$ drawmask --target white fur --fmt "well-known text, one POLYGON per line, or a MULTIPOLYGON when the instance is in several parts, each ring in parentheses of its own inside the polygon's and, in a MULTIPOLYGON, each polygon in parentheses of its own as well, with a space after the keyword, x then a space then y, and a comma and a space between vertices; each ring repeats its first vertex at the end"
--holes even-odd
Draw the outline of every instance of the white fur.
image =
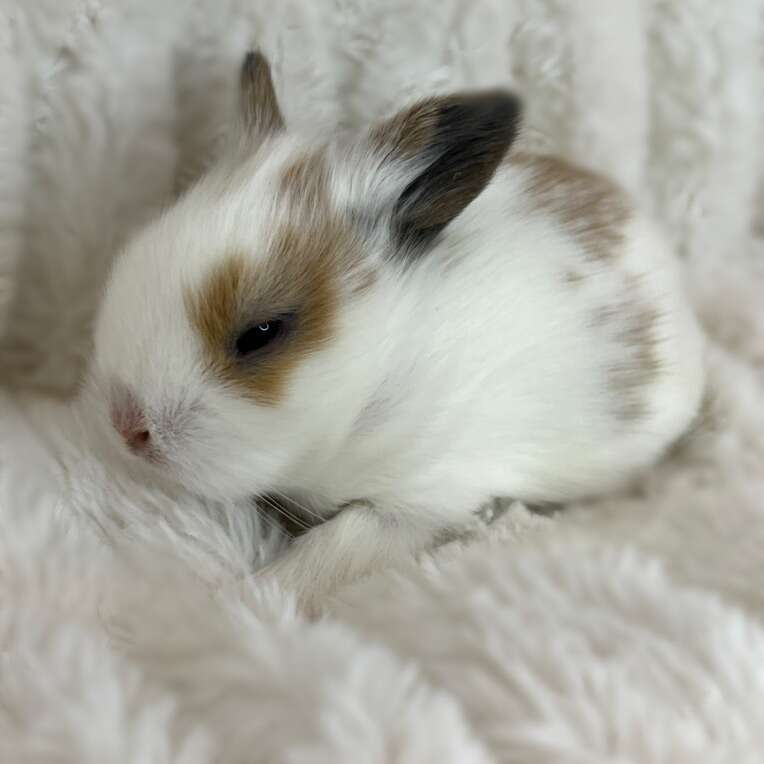
POLYGON ((336 284, 341 299, 332 337, 290 372, 283 401, 261 405, 234 390, 209 367, 203 340, 188 314, 188 294, 201 294, 214 267, 235 253, 244 253, 253 264, 265 261, 283 222, 320 233, 321 219, 298 216, 277 193, 284 169, 311 149, 311 141, 288 133, 264 136, 265 143, 216 168, 132 242, 117 260, 97 322, 90 389, 94 413, 112 410, 116 386, 129 389, 145 413, 148 429, 161 457, 160 473, 199 496, 230 502, 273 491, 301 500, 320 516, 333 515, 341 505, 361 498, 373 505, 308 533, 275 568, 304 597, 352 574, 424 546, 442 530, 465 523, 484 502, 498 495, 543 502, 566 501, 611 489, 656 459, 688 426, 697 410, 704 383, 700 334, 684 295, 672 253, 637 209, 630 209, 619 247, 599 262, 554 214, 540 207, 531 196, 532 170, 507 163, 426 253, 409 260, 395 252, 387 211, 419 170, 394 157, 383 162, 362 139, 342 138, 327 151, 330 205, 340 216, 353 209, 378 218, 365 244, 360 232, 355 255, 373 267, 377 280, 359 297, 336 284), (622 337, 648 310, 658 316, 658 373, 629 393, 613 389, 609 373, 635 350, 622 337), (646 400, 646 412, 627 422, 618 414, 628 393, 646 400), (594 326, 598 310, 610 312, 604 326, 594 326), (581 274, 582 284, 566 283, 570 270, 581 274))
POLYGON ((70 395, 89 346, 88 322, 114 249, 143 217, 120 211, 151 208, 193 179, 212 156, 232 99, 230 72, 253 41, 270 53, 288 122, 306 125, 340 116, 360 123, 390 112, 416 91, 513 82, 529 97, 528 142, 593 163, 646 198, 688 258, 689 281, 711 343, 712 426, 639 481, 637 490, 546 521, 514 510, 484 538, 437 554, 436 564, 371 579, 345 594, 320 626, 301 622, 287 598, 240 582, 280 547, 264 544, 259 524, 241 506, 209 507, 126 478, 121 463, 90 430, 87 406, 74 422, 61 402, 0 394, 0 643, 0 761, 23 762, 379 761, 668 762, 758 763, 764 750, 761 683, 764 420, 763 378, 762 247, 750 236, 751 190, 761 175, 761 0, 626 3, 623 17, 587 2, 439 0, 435 3, 310 2, 103 0, 0 1, 0 11, 30 21, 7 30, 28 36, 0 49, 1 267, 14 296, 0 343, 2 380, 70 395), (104 138, 105 151, 93 151, 93 130, 104 138), (607 30, 591 24, 606 16, 607 30))

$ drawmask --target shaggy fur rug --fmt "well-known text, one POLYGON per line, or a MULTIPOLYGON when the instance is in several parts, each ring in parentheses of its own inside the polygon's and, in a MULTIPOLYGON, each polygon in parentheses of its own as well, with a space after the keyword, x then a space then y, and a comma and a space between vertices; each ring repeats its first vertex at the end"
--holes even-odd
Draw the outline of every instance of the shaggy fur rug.
POLYGON ((617 3, 544 0, 282 0, 124 0, 0 0, 0 379, 0 722, 0 762, 74 763, 402 762, 633 762, 638 763, 761 762, 764 740, 764 271, 762 169, 764 0, 621 0, 617 3), (663 222, 685 264, 688 285, 709 337, 709 391, 699 424, 660 465, 620 494, 542 517, 517 504, 491 507, 468 535, 409 565, 358 581, 326 604, 321 620, 305 622, 282 593, 259 585, 254 570, 278 551, 284 539, 247 506, 210 506, 151 492, 114 467, 74 395, 88 352, 90 323, 110 260, 125 238, 188 185, 211 160, 225 128, 241 54, 254 43, 269 53, 287 120, 296 125, 359 123, 389 112, 420 93, 501 82, 522 92, 528 107, 526 143, 571 157, 620 180, 663 222))

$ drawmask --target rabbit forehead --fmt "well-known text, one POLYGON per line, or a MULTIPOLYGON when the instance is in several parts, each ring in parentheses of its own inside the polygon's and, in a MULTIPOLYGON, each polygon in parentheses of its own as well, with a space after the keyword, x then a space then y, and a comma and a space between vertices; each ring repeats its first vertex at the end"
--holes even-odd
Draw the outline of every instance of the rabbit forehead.
MULTIPOLYGON (((258 232, 256 253, 240 245, 229 248, 208 267, 200 281, 185 290, 184 304, 190 323, 200 340, 206 367, 224 384, 258 403, 274 406, 283 398, 290 376, 304 359, 330 342, 335 332, 337 313, 348 283, 362 271, 362 245, 350 220, 338 211, 332 202, 330 183, 331 174, 324 151, 316 150, 299 153, 283 164, 273 178, 270 220, 261 220, 262 230, 258 232), (237 335, 249 327, 287 314, 291 318, 284 339, 253 363, 247 365, 236 359, 231 349, 237 335)), ((366 287, 372 282, 367 278, 356 281, 366 287)))

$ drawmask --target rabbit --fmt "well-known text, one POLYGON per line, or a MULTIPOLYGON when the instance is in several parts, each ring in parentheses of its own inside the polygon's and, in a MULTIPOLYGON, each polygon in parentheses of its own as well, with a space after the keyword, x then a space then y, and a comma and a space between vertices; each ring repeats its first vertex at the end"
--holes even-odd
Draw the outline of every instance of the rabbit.
POLYGON ((297 135, 286 128, 266 57, 255 50, 247 54, 240 71, 239 118, 221 158, 209 172, 125 247, 114 263, 97 316, 87 391, 127 458, 150 478, 167 481, 208 500, 231 501, 267 494, 282 496, 319 521, 258 575, 291 591, 309 613, 339 587, 380 567, 404 563, 470 522, 474 512, 493 496, 528 502, 570 502, 617 488, 656 461, 687 430, 696 415, 704 386, 704 342, 681 283, 678 261, 658 230, 614 182, 559 158, 514 150, 523 110, 518 97, 501 89, 449 93, 421 100, 377 124, 331 136, 297 135))

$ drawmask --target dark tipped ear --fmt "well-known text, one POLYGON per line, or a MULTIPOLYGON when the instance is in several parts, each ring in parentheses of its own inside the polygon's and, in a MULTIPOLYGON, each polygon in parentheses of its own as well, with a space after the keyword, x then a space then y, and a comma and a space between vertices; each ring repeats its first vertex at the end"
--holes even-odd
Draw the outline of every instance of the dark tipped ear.
POLYGON ((265 56, 258 51, 250 51, 245 56, 241 69, 240 96, 240 110, 243 129, 247 136, 259 139, 284 129, 284 121, 278 103, 271 75, 270 66, 265 56))
POLYGON ((371 134, 372 142, 385 152, 387 160, 404 162, 414 168, 414 175, 397 198, 393 212, 394 237, 401 246, 415 251, 428 243, 475 199, 487 185, 517 135, 520 120, 521 106, 518 98, 505 91, 495 90, 466 94, 458 94, 426 100, 417 104, 374 129, 371 134))

